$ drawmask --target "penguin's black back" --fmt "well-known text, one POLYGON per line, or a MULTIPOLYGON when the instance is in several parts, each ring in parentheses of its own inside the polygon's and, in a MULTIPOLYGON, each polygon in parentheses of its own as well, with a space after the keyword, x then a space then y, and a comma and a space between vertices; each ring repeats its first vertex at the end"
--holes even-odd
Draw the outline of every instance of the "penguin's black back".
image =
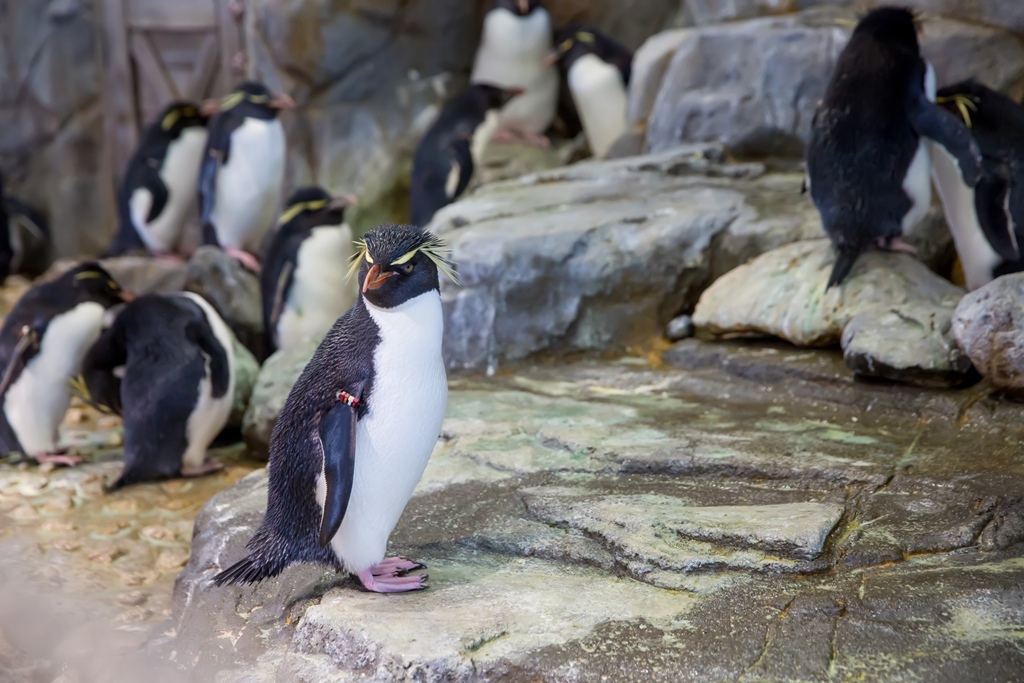
POLYGON ((199 398, 199 385, 206 373, 207 361, 196 341, 198 334, 213 335, 203 308, 185 297, 152 294, 140 297, 127 305, 90 351, 83 362, 83 372, 88 386, 97 382, 90 375, 111 373, 116 366, 124 365, 124 376, 120 383, 120 411, 124 421, 125 463, 123 473, 111 488, 175 476, 180 471, 183 455, 187 447, 186 426, 199 398))
POLYGON ((362 396, 364 403, 356 408, 359 419, 365 414, 365 401, 372 400, 374 351, 380 340, 378 328, 360 297, 352 308, 336 322, 316 351, 290 392, 271 435, 267 511, 261 526, 247 545, 249 556, 215 577, 216 584, 252 583, 278 574, 291 563, 315 562, 340 568, 333 550, 319 545, 319 532, 322 513, 314 495, 316 480, 322 470, 322 459, 317 442, 320 417, 334 406, 339 391, 351 389, 355 382, 366 381, 362 396))
POLYGON ((840 249, 845 245, 861 249, 876 237, 894 237, 900 235, 902 219, 913 205, 903 188, 904 178, 917 150, 920 138, 909 120, 910 97, 923 89, 926 66, 918 50, 912 22, 909 37, 901 29, 890 32, 883 23, 893 18, 890 13, 904 11, 884 8, 872 11, 860 24, 841 54, 813 123, 807 158, 812 198, 820 210, 826 231, 840 249))
POLYGON ((10 234, 10 227, 9 218, 6 207, 6 203, 3 199, 4 195, 3 179, 0 175, 0 285, 4 282, 11 273, 11 269, 13 258, 13 251, 10 234))

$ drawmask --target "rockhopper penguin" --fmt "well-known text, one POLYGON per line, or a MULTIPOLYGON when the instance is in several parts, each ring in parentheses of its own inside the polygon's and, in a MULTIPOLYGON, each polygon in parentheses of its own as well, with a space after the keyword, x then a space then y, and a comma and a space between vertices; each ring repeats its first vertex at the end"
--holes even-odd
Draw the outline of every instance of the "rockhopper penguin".
POLYGON ((200 217, 205 244, 219 245, 253 271, 259 271, 259 263, 252 254, 258 251, 265 235, 273 226, 279 208, 284 179, 286 146, 284 130, 278 116, 279 110, 296 106, 288 95, 274 95, 261 83, 245 82, 216 106, 217 112, 209 124, 209 135, 201 164, 199 181, 200 217))
POLYGON ((969 289, 973 290, 1004 274, 1024 270, 1021 248, 1024 241, 1024 107, 1002 94, 974 81, 967 81, 939 89, 935 101, 965 122, 977 142, 983 155, 982 177, 972 189, 964 183, 952 158, 940 146, 933 146, 932 176, 940 196, 969 289))
POLYGON ((124 422, 124 466, 121 474, 108 491, 139 482, 164 479, 176 476, 198 476, 222 469, 219 464, 205 462, 206 450, 228 422, 234 397, 235 363, 231 331, 205 299, 191 292, 166 295, 154 294, 139 297, 126 306, 86 353, 76 385, 85 400, 121 415, 124 422))
POLYGON ((441 351, 443 325, 438 272, 454 278, 451 264, 443 256, 444 245, 437 237, 414 226, 382 225, 364 235, 352 269, 358 269, 361 294, 354 305, 332 328, 292 389, 271 435, 267 510, 260 528, 248 543, 249 556, 214 577, 216 585, 256 582, 279 573, 290 564, 315 561, 355 574, 366 589, 378 592, 400 592, 424 588, 426 577, 404 575, 422 565, 402 558, 384 558, 388 539, 420 478, 439 434, 447 402, 447 379, 441 351))
POLYGON ((4 368, 0 386, 2 409, 0 416, 0 454, 21 453, 39 462, 75 463, 76 459, 57 453, 58 428, 71 402, 69 380, 79 374, 81 362, 89 347, 100 335, 106 309, 131 299, 105 269, 95 263, 87 263, 74 268, 53 281, 34 286, 24 294, 6 318, 0 331, 0 367, 4 368))
POLYGON ((497 0, 485 16, 481 40, 475 59, 470 82, 496 85, 507 88, 522 88, 523 94, 502 107, 499 120, 500 130, 495 139, 512 139, 522 137, 529 142, 545 145, 549 142, 544 134, 554 118, 558 104, 559 76, 555 66, 542 63, 552 49, 552 30, 551 19, 539 0, 497 0))
POLYGON ((476 164, 481 163, 486 146, 498 127, 498 112, 512 98, 523 92, 517 88, 509 89, 491 85, 473 84, 445 104, 436 120, 419 144, 414 158, 411 185, 411 221, 421 227, 428 224, 436 211, 452 202, 464 192, 471 180, 476 164))
POLYGON ((207 117, 196 103, 176 102, 167 106, 158 118, 149 125, 128 164, 118 196, 119 229, 107 253, 108 257, 134 251, 147 251, 158 256, 175 256, 181 246, 189 212, 195 204, 200 165, 207 140, 207 117))
POLYGON ((267 257, 260 275, 266 343, 265 349, 268 354, 279 348, 291 348, 310 335, 321 341, 337 319, 351 307, 356 297, 355 287, 349 282, 343 264, 347 264, 353 256, 352 230, 344 221, 344 210, 356 201, 350 196, 332 197, 320 187, 308 187, 297 190, 288 201, 266 251, 267 257))
POLYGON ((627 129, 626 110, 628 85, 631 73, 632 51, 591 27, 576 23, 558 32, 555 49, 544 63, 557 63, 566 74, 568 85, 592 154, 599 158, 604 158, 612 145, 627 129))
POLYGON ((838 59, 823 100, 815 114, 807 154, 808 184, 811 196, 820 213, 825 230, 833 242, 837 256, 827 287, 842 283, 859 255, 870 246, 912 251, 899 237, 922 219, 930 204, 930 160, 925 138, 937 141, 956 158, 965 183, 973 187, 979 177, 981 157, 977 146, 963 122, 934 103, 935 74, 920 54, 914 15, 907 9, 883 7, 869 11, 859 23, 838 59))

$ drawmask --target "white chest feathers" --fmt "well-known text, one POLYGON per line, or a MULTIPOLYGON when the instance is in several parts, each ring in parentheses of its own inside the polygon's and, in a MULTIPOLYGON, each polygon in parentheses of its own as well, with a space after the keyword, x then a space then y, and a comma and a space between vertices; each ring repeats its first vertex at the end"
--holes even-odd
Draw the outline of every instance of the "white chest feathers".
POLYGON ((194 207, 200 165, 207 137, 206 127, 193 126, 183 130, 179 137, 169 143, 159 174, 168 194, 167 201, 162 211, 151 221, 147 221, 153 201, 152 193, 144 187, 135 188, 129 200, 130 213, 135 228, 146 247, 152 252, 163 253, 174 251, 180 243, 188 214, 194 207))
MULTIPOLYGON (((351 500, 342 524, 331 545, 349 571, 359 572, 384 558, 387 541, 421 477, 439 435, 447 403, 447 379, 441 352, 443 325, 440 295, 432 290, 393 309, 378 309, 368 304, 370 315, 379 327, 380 341, 374 353, 374 381, 367 412, 357 425, 355 466, 351 500)), ((323 506, 323 485, 318 487, 318 499, 323 506)))
POLYGON ((619 69, 592 54, 586 54, 574 61, 568 72, 568 84, 589 145, 595 157, 604 158, 613 143, 626 131, 627 125, 626 117, 627 91, 619 69))
POLYGON ((499 8, 489 11, 485 18, 481 43, 475 59, 471 82, 523 88, 526 92, 512 99, 501 111, 501 126, 526 132, 543 133, 551 123, 557 107, 559 79, 555 66, 543 67, 540 62, 552 49, 551 19, 543 8, 538 8, 523 18, 507 10, 499 8))
POLYGON ((352 230, 344 223, 338 226, 322 226, 314 228, 310 236, 302 242, 297 254, 292 281, 275 332, 275 342, 278 348, 292 348, 308 336, 321 340, 340 316, 355 303, 356 289, 348 280, 345 266, 352 258, 352 230))
POLYGON ((255 252, 259 250, 263 237, 272 226, 280 204, 285 168, 286 143, 282 124, 276 119, 269 120, 246 118, 242 124, 232 132, 227 164, 222 165, 217 176, 216 195, 213 211, 213 223, 221 245, 255 252))
POLYGON ((209 446, 226 425, 229 418, 234 400, 235 374, 236 366, 234 352, 233 336, 227 325, 208 302, 202 297, 193 293, 182 293, 178 295, 193 301, 203 310, 215 338, 225 351, 229 370, 229 380, 227 390, 222 397, 213 397, 210 359, 206 358, 206 368, 198 388, 198 400, 186 424, 187 449, 183 456, 183 462, 186 467, 195 468, 203 464, 209 446))
POLYGON ((4 399, 4 413, 26 454, 42 454, 53 451, 56 447, 59 426, 70 404, 68 379, 79 374, 81 363, 89 348, 100 335, 105 309, 98 303, 86 302, 54 317, 49 323, 44 333, 39 350, 8 389, 4 399))

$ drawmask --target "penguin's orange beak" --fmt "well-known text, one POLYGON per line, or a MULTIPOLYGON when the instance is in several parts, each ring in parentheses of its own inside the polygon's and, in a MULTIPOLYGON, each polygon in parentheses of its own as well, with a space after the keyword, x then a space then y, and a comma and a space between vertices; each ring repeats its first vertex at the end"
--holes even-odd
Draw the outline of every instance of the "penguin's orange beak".
POLYGON ((541 59, 540 65, 545 68, 552 66, 558 62, 562 54, 561 51, 556 49, 556 50, 548 54, 541 59))
POLYGON ((520 10, 525 16, 529 11, 529 0, 518 0, 518 5, 520 10))
POLYGON ((279 109, 289 109, 297 107, 295 101, 287 94, 283 93, 270 100, 269 105, 274 108, 279 109))
POLYGON ((216 99, 207 99, 200 105, 200 110, 203 115, 208 117, 212 117, 220 111, 220 101, 216 99))
POLYGON ((331 199, 327 207, 330 210, 335 210, 344 209, 354 205, 358 204, 357 198, 353 195, 349 194, 341 194, 331 199))
POLYGON ((133 301, 137 296, 136 294, 130 291, 126 290, 122 290, 120 293, 120 297, 125 303, 129 303, 133 301))
POLYGON ((382 286, 394 273, 382 271, 379 264, 374 264, 368 272, 363 285, 362 290, 363 294, 369 290, 373 290, 382 286))

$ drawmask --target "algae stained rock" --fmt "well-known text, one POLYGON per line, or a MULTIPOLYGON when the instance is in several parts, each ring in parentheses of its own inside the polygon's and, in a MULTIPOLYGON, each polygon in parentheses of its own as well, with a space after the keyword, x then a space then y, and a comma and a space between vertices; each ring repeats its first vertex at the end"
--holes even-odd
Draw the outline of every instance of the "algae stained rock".
POLYGON ((978 370, 993 387, 1019 394, 1024 388, 1024 274, 1017 273, 1001 277, 963 297, 953 316, 952 329, 957 341, 978 370))

